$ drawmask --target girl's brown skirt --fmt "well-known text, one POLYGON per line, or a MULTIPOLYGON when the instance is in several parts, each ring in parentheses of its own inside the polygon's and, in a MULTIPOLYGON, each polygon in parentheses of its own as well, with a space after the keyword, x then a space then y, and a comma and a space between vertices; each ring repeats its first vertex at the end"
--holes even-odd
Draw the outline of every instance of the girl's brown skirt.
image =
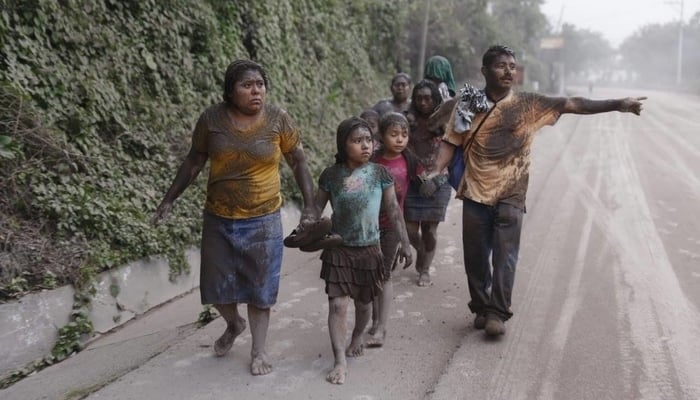
POLYGON ((320 277, 325 280, 326 284, 325 290, 329 298, 348 296, 355 300, 365 304, 369 303, 381 292, 382 284, 384 280, 383 256, 379 245, 362 247, 350 247, 342 246, 330 249, 326 249, 321 253, 322 267, 320 277))

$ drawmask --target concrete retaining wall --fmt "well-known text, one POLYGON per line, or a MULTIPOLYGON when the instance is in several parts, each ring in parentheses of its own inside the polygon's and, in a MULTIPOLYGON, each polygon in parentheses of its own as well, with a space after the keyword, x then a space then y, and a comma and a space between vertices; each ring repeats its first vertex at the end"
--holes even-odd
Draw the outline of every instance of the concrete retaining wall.
MULTIPOLYGON (((125 266, 102 273, 98 278, 96 284, 97 292, 91 303, 90 317, 96 332, 104 333, 159 305, 198 287, 200 272, 200 257, 198 249, 191 249, 185 252, 191 273, 177 277, 173 282, 169 281, 169 265, 163 258, 155 258, 133 262, 125 266)), ((42 358, 50 352, 57 338, 57 331, 68 322, 73 303, 74 289, 69 286, 56 289, 30 294, 17 301, 0 305, 0 378, 11 371, 21 368, 31 362, 42 358)), ((281 214, 285 235, 295 227, 301 213, 294 207, 283 207, 281 214)))
POLYGON ((20 368, 32 361, 43 358, 52 348, 57 337, 57 330, 67 323, 72 309, 74 292, 72 287, 66 286, 58 289, 30 294, 13 303, 0 304, 0 376, 5 375, 9 371, 20 368))
MULTIPOLYGON (((169 281, 169 264, 162 258, 137 261, 122 267, 101 273, 96 283, 96 294, 91 303, 90 316, 96 333, 104 333, 159 305, 196 288, 199 283, 199 249, 191 249, 185 252, 190 268, 190 273, 179 276, 173 281, 169 281)), ((46 356, 52 348, 57 338, 58 330, 68 322, 73 303, 74 289, 70 286, 65 286, 60 288, 27 295, 15 302, 0 304, 0 376, 46 356)))
POLYGON ((169 265, 165 259, 159 258, 138 261, 116 269, 101 274, 95 286, 97 291, 92 300, 90 316, 94 329, 98 333, 104 333, 159 305, 168 301, 173 298, 192 290, 199 286, 200 266, 200 256, 198 248, 186 251, 186 256, 190 269, 190 273, 177 276, 173 281, 169 280, 169 265))

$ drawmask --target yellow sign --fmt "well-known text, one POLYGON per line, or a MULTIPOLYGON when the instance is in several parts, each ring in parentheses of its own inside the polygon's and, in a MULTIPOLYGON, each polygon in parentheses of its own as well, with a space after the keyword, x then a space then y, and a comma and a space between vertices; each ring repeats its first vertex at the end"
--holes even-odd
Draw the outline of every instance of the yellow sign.
POLYGON ((542 39, 541 38, 540 47, 542 49, 559 49, 564 47, 564 38, 559 36, 555 36, 551 37, 546 37, 542 39))

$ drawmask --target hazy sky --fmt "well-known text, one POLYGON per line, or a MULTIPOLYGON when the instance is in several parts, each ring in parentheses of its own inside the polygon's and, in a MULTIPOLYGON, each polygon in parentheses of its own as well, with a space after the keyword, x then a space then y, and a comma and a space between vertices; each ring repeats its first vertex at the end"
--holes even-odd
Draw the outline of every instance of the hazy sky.
MULTIPOLYGON (((680 0, 546 0, 541 7, 542 12, 547 16, 552 26, 556 25, 561 14, 563 23, 569 23, 577 27, 599 32, 614 46, 618 46, 626 37, 632 34, 641 26, 652 23, 663 23, 677 21, 680 15, 680 0)), ((700 0, 683 0, 683 19, 687 23, 691 16, 700 10, 700 0)))

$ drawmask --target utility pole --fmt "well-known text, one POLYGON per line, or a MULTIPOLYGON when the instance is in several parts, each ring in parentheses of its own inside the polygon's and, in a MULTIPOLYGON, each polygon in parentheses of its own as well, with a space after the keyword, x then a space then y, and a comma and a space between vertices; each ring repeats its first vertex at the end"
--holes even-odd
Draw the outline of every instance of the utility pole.
POLYGON ((682 79, 682 63, 683 33, 683 12, 684 4, 683 0, 680 0, 680 7, 679 30, 678 48, 677 65, 677 85, 680 87, 682 79))
POLYGON ((556 93, 560 95, 565 95, 565 74, 566 74, 564 61, 563 56, 563 48, 566 44, 564 43, 562 26, 563 24, 563 17, 565 9, 565 2, 561 8, 557 24, 555 28, 555 32, 561 39, 561 46, 556 50, 557 60, 552 67, 556 67, 556 74, 558 78, 556 88, 556 93))
POLYGON ((420 76, 424 79, 423 74, 425 67, 425 60, 427 41, 428 28, 431 0, 425 0, 425 11, 423 23, 422 28, 422 34, 421 38, 419 56, 419 60, 420 76))
POLYGON ((682 82, 682 78, 683 44, 683 22, 684 0, 677 0, 673 1, 666 1, 667 4, 678 5, 680 10, 679 21, 678 45, 677 52, 677 61, 676 78, 676 82, 677 86, 680 86, 682 82))

